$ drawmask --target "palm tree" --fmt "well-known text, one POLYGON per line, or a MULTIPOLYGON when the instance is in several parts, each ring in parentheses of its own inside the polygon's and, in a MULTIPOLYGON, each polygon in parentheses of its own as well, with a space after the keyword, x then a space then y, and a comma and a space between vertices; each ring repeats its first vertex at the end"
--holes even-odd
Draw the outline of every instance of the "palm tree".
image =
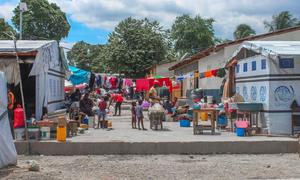
POLYGON ((286 28, 296 26, 298 22, 296 17, 295 19, 292 14, 288 11, 283 11, 282 13, 276 14, 272 16, 272 22, 264 21, 265 28, 269 29, 269 32, 273 32, 274 31, 286 28))
POLYGON ((234 37, 235 39, 239 39, 244 38, 249 36, 254 35, 256 34, 255 30, 252 29, 249 25, 245 24, 240 24, 240 26, 239 24, 234 32, 234 37))

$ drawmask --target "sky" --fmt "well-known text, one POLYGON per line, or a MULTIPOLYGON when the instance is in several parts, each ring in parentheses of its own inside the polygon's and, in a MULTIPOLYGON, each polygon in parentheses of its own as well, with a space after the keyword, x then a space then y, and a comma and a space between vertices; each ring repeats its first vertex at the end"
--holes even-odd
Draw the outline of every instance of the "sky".
MULTIPOLYGON (((57 4, 66 14, 71 25, 71 29, 68 37, 62 41, 69 43, 73 43, 82 40, 92 44, 106 44, 109 33, 113 31, 114 27, 122 20, 130 16, 136 18, 147 18, 158 21, 166 28, 170 28, 176 17, 184 14, 188 14, 194 16, 199 15, 205 18, 215 18, 214 26, 215 34, 218 38, 229 39, 233 39, 233 32, 238 24, 245 23, 254 28, 257 34, 264 33, 267 31, 264 27, 263 22, 265 20, 270 21, 273 14, 277 14, 283 11, 290 11, 296 18, 300 19, 300 0, 48 0, 57 4)), ((12 11, 16 6, 19 0, 0 0, 0 17, 5 18, 9 23, 13 14, 12 11)))

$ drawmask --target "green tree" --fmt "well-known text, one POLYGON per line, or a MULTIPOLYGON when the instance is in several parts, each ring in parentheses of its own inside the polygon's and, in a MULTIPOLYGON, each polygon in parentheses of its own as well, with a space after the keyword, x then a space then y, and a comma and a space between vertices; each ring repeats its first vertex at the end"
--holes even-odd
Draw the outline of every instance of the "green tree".
POLYGON ((178 17, 177 17, 173 25, 172 26, 171 32, 171 36, 174 41, 175 50, 181 55, 185 54, 186 53, 192 53, 192 54, 199 51, 199 50, 203 50, 215 44, 213 25, 214 20, 212 18, 206 19, 203 18, 199 16, 197 16, 193 18, 191 16, 187 15, 183 15, 178 17))
POLYGON ((83 41, 78 41, 67 54, 68 59, 72 65, 82 69, 94 72, 99 73, 104 71, 104 65, 102 61, 102 57, 101 54, 103 50, 103 45, 92 45, 87 43, 83 41))
POLYGON ((6 22, 5 21, 3 18, 0 18, 0 40, 6 40, 11 39, 8 35, 12 34, 10 33, 16 34, 16 33, 12 26, 11 26, 6 22))
POLYGON ((89 57, 90 57, 90 47, 91 45, 83 41, 78 41, 80 42, 77 42, 67 54, 68 59, 70 60, 70 64, 71 64, 79 68, 86 70, 90 70, 90 69, 92 62, 89 57))
POLYGON ((288 11, 283 11, 282 13, 276 14, 272 16, 272 20, 270 22, 266 21, 264 21, 265 28, 270 30, 269 31, 271 32, 282 29, 290 27, 296 26, 298 22, 296 18, 294 18, 292 14, 288 11))
MULTIPOLYGON (((54 3, 50 3, 46 0, 22 0, 22 2, 26 2, 28 7, 28 11, 23 13, 23 39, 37 39, 44 40, 42 39, 53 40, 60 40, 63 38, 67 37, 70 29, 70 25, 66 17, 66 14, 54 3)), ((14 10, 14 15, 12 21, 15 27, 20 31, 19 22, 19 5, 14 10)))
POLYGON ((233 34, 235 39, 239 39, 244 38, 249 36, 254 35, 256 34, 255 30, 252 29, 251 26, 250 26, 246 24, 240 24, 240 26, 239 24, 233 34))
POLYGON ((138 20, 130 17, 120 22, 111 34, 110 34, 108 43, 106 47, 104 47, 104 52, 103 56, 108 70, 115 73, 122 73, 129 77, 144 77, 147 72, 147 68, 151 67, 153 64, 158 63, 164 59, 167 55, 168 43, 166 40, 166 31, 164 31, 157 21, 151 21, 147 19, 138 20))

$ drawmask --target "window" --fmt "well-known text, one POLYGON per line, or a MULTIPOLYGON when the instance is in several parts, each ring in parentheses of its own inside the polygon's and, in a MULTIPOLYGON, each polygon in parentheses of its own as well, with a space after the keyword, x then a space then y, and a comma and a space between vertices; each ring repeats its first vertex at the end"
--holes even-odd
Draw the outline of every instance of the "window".
POLYGON ((266 59, 262 59, 261 62, 261 68, 262 70, 266 69, 266 59))
POLYGON ((244 63, 243 66, 243 72, 247 72, 247 63, 244 63))
POLYGON ((236 73, 239 73, 240 69, 240 65, 238 64, 236 67, 236 73))
POLYGON ((283 69, 286 68, 294 68, 294 59, 292 58, 280 58, 279 61, 279 67, 283 69))
POLYGON ((252 61, 252 71, 256 71, 256 61, 252 61))

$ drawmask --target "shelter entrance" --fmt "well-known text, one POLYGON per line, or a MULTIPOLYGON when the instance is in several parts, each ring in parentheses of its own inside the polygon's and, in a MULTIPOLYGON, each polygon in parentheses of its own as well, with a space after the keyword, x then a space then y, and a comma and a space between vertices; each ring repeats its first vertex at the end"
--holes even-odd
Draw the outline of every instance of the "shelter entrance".
MULTIPOLYGON (((26 117, 29 118, 34 114, 37 114, 35 113, 36 93, 36 77, 34 76, 29 76, 29 74, 33 66, 33 64, 31 63, 19 63, 20 67, 21 77, 23 88, 24 97, 26 113, 26 117)), ((20 88, 20 84, 16 85, 18 86, 13 87, 13 89, 15 96, 16 100, 16 104, 20 104, 21 106, 22 102, 20 88)))

